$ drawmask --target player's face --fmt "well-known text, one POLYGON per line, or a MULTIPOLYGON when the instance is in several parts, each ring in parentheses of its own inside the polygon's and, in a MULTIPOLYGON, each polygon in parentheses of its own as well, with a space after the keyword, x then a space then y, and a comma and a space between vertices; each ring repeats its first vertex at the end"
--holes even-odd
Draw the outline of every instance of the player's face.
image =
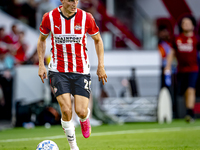
POLYGON ((61 2, 65 10, 66 10, 70 13, 75 13, 77 8, 78 2, 78 0, 61 0, 61 2))
POLYGON ((160 39, 164 40, 168 40, 169 38, 169 31, 167 29, 163 29, 165 30, 160 31, 158 35, 160 39))
POLYGON ((188 18, 184 18, 182 21, 181 25, 184 32, 194 31, 192 30, 194 30, 194 27, 192 21, 188 18))

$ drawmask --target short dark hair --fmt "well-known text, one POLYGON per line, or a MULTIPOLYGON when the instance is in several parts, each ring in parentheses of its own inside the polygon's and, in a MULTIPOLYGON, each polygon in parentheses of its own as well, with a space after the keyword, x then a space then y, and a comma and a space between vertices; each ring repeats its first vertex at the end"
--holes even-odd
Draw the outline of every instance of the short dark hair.
POLYGON ((182 27, 182 23, 183 19, 187 18, 190 19, 194 27, 196 27, 197 23, 196 24, 196 19, 191 15, 187 15, 183 17, 182 17, 179 22, 178 24, 179 32, 182 33, 183 31, 182 27))
POLYGON ((166 25, 161 25, 158 27, 158 31, 168 30, 166 29, 168 29, 166 25))

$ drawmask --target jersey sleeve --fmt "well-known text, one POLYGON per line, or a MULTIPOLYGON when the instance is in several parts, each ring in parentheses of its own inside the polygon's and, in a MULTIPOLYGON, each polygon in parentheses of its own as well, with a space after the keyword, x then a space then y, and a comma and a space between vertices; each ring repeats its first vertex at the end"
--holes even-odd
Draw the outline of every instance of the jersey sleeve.
POLYGON ((96 24, 94 17, 89 13, 87 13, 86 20, 86 24, 87 32, 90 36, 94 36, 94 35, 98 34, 99 30, 98 26, 96 24))
POLYGON ((162 58, 165 58, 166 57, 166 53, 162 45, 160 44, 158 44, 158 49, 160 53, 162 58))
POLYGON ((50 24, 49 13, 45 13, 43 16, 42 23, 41 21, 40 28, 40 32, 44 35, 48 35, 50 31, 50 24))

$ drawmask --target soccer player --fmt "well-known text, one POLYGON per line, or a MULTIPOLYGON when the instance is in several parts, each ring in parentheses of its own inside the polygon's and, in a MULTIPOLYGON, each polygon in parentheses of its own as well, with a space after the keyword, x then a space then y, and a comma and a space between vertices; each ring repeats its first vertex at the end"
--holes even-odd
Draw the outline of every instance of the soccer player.
POLYGON ((167 65, 165 69, 166 70, 171 70, 171 64, 174 56, 176 56, 178 63, 177 69, 178 73, 177 77, 178 83, 178 90, 179 94, 184 94, 186 102, 186 106, 187 110, 185 118, 187 122, 193 122, 194 120, 194 113, 193 111, 195 103, 195 87, 198 75, 197 49, 198 43, 197 37, 196 37, 194 32, 195 26, 195 22, 194 18, 190 16, 185 16, 180 22, 180 26, 179 24, 180 30, 180 35, 175 39, 173 48, 168 56, 167 61, 167 65))
POLYGON ((77 8, 78 0, 61 0, 62 5, 49 12, 44 14, 42 22, 40 26, 40 31, 41 33, 38 40, 37 48, 39 59, 39 69, 38 74, 44 84, 44 79, 47 79, 47 73, 46 69, 44 65, 44 59, 46 44, 46 38, 51 31, 51 42, 52 46, 51 53, 51 60, 48 66, 49 72, 50 83, 54 90, 55 95, 60 106, 61 112, 62 113, 61 124, 64 131, 68 140, 71 150, 77 150, 79 149, 76 142, 75 129, 72 120, 72 116, 71 93, 74 97, 75 102, 75 113, 79 116, 80 120, 81 127, 82 133, 85 138, 89 137, 91 133, 91 129, 89 119, 90 111, 88 108, 88 104, 89 100, 91 79, 90 78, 90 68, 86 45, 86 32, 93 38, 98 58, 98 64, 97 73, 99 80, 103 82, 103 85, 107 80, 107 76, 104 69, 104 52, 103 43, 100 35, 99 30, 92 15, 82 10, 77 8))

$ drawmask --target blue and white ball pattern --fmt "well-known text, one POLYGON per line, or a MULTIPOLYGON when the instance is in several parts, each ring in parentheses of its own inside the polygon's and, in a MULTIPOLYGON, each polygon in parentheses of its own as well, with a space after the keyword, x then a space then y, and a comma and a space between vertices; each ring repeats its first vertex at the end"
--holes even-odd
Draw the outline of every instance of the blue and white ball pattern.
POLYGON ((50 140, 45 140, 41 142, 40 142, 37 147, 36 150, 59 150, 59 149, 56 143, 50 140))

